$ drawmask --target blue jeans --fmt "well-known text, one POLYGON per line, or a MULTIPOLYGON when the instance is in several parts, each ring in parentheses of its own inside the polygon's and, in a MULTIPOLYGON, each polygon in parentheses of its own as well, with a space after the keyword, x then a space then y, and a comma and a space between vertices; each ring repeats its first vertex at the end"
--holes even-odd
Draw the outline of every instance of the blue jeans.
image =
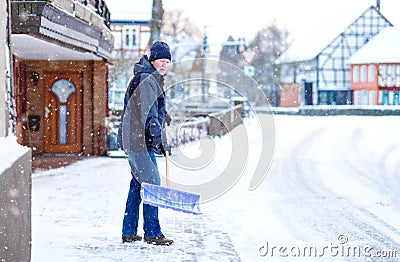
MULTIPOLYGON (((160 179, 154 152, 129 152, 128 158, 131 169, 132 178, 130 183, 130 187, 126 203, 126 207, 123 221, 122 234, 124 236, 136 236, 137 232, 141 199, 140 194, 141 182, 145 182, 153 184, 160 185, 160 179)), ((162 234, 158 218, 158 207, 151 206, 143 203, 143 220, 144 238, 153 238, 162 234)))

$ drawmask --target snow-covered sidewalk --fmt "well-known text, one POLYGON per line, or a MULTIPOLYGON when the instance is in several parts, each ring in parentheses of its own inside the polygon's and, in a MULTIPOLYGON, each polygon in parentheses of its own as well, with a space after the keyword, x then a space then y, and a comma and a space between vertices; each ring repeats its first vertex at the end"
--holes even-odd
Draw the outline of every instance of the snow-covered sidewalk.
MULTIPOLYGON (((238 256, 226 231, 223 227, 207 215, 192 215, 165 209, 160 209, 160 220, 163 232, 167 237, 171 237, 175 242, 173 246, 165 247, 156 247, 142 242, 131 244, 121 244, 121 228, 125 202, 130 180, 128 163, 126 159, 105 157, 84 160, 67 167, 46 171, 37 172, 34 177, 33 188, 33 244, 32 261, 139 261, 232 261, 239 260, 238 256)), ((139 227, 139 234, 143 235, 143 231, 139 227)))

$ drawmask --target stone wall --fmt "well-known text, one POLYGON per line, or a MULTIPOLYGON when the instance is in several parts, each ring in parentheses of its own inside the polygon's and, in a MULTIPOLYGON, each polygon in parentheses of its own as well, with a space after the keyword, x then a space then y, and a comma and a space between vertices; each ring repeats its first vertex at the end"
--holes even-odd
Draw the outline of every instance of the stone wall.
POLYGON ((19 145, 15 142, 9 141, 13 138, 0 138, 0 157, 1 161, 0 168, 0 261, 14 261, 23 262, 31 260, 31 199, 32 185, 31 176, 32 172, 31 163, 31 149, 19 145))

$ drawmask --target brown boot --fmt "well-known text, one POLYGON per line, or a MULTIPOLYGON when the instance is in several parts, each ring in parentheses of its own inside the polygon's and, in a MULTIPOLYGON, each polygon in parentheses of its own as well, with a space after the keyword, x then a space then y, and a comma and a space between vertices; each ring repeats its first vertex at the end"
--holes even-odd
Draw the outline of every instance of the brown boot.
POLYGON ((164 245, 168 246, 172 244, 174 241, 170 239, 167 239, 162 233, 161 235, 154 238, 144 238, 144 241, 150 244, 159 245, 164 245))
POLYGON ((129 243, 137 241, 141 241, 142 240, 142 236, 138 235, 134 236, 122 236, 122 243, 129 243))

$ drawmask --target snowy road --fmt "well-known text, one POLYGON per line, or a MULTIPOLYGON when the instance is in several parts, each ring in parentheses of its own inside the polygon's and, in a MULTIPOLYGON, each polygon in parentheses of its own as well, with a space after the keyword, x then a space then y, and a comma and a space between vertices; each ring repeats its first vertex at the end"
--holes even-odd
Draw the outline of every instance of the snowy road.
MULTIPOLYGON (((399 187, 400 177, 399 159, 400 153, 398 134, 400 130, 398 123, 388 124, 388 119, 351 117, 330 117, 318 119, 306 118, 294 124, 296 133, 281 135, 278 141, 284 145, 282 152, 278 146, 276 159, 267 182, 263 184, 265 191, 279 190, 280 198, 279 205, 273 205, 274 214, 295 241, 290 246, 295 244, 301 247, 316 247, 319 255, 324 254, 324 259, 345 258, 349 255, 349 261, 354 260, 353 256, 360 256, 360 261, 378 261, 378 257, 370 258, 365 256, 380 255, 379 251, 400 251, 400 222, 399 203, 400 197, 399 187), (325 245, 330 248, 324 250, 325 245)), ((386 257, 383 261, 389 261, 386 257)))
MULTIPOLYGON (((162 209, 159 214, 164 234, 176 240, 172 247, 155 247, 142 243, 128 245, 119 243, 123 210, 130 177, 126 159, 110 158, 96 158, 82 161, 65 168, 35 172, 33 183, 33 248, 32 261, 245 261, 368 261, 399 261, 400 249, 400 117, 361 117, 353 116, 309 117, 274 115, 276 139, 275 156, 267 177, 255 191, 248 191, 252 170, 256 163, 259 141, 259 137, 252 135, 253 119, 247 122, 251 152, 248 163, 249 167, 235 186, 216 200, 202 204, 204 215, 195 216, 162 209)), ((214 141, 222 153, 217 153, 212 163, 202 171, 208 174, 213 170, 214 175, 225 167, 228 138, 221 138, 214 141)), ((188 180, 205 179, 203 174, 191 175, 172 165, 171 172, 177 179, 188 180)), ((198 150, 197 146, 193 145, 185 150, 198 150)), ((159 166, 163 165, 163 158, 159 158, 159 166)), ((243 126, 233 131, 238 133, 243 126)))

